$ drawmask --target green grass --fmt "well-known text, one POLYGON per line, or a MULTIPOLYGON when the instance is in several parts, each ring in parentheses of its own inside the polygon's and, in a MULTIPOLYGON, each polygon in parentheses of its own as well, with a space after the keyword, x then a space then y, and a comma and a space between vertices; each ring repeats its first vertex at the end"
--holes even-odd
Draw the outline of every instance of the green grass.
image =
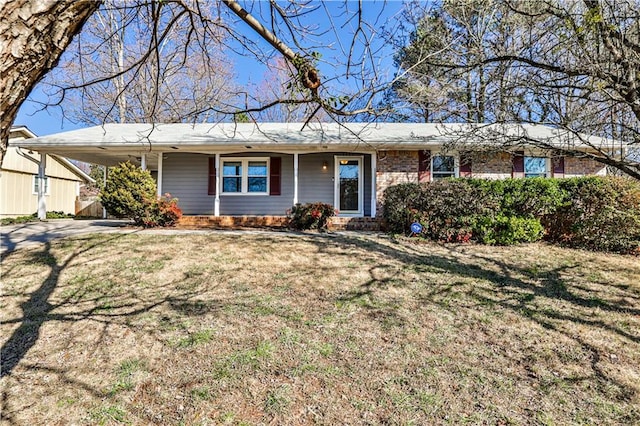
POLYGON ((542 244, 504 248, 469 245, 443 245, 371 235, 224 234, 165 236, 142 233, 127 235, 95 235, 52 243, 50 247, 21 249, 3 258, 2 321, 3 366, 13 364, 10 374, 2 378, 4 393, 3 419, 13 424, 409 424, 589 424, 622 425, 640 423, 640 264, 638 258, 558 248, 542 244))
POLYGON ((127 419, 126 411, 122 407, 118 406, 101 406, 90 411, 89 416, 90 419, 93 424, 102 425, 106 425, 115 423, 122 424, 128 424, 132 423, 127 419))
POLYGON ((185 348, 205 344, 211 342, 214 336, 214 331, 210 329, 204 329, 189 334, 188 336, 178 339, 174 346, 181 348, 185 348))

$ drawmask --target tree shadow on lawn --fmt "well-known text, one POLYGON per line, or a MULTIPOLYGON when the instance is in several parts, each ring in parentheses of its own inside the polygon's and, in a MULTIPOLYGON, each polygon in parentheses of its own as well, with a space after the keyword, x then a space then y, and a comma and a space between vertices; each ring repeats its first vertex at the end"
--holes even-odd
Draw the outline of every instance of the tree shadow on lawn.
MULTIPOLYGON (((485 299, 478 295, 475 297, 482 302, 494 302, 516 311, 527 308, 527 304, 539 297, 561 300, 582 308, 596 308, 608 312, 626 314, 634 316, 640 315, 640 308, 619 305, 595 296, 587 298, 571 292, 562 277, 562 273, 574 267, 566 265, 534 273, 527 268, 520 267, 469 251, 462 252, 459 245, 440 245, 450 256, 420 253, 407 246, 387 240, 390 244, 378 243, 371 239, 361 239, 337 234, 322 242, 314 241, 321 251, 328 252, 334 244, 359 246, 368 250, 379 253, 388 258, 399 261, 409 267, 418 268, 422 267, 434 272, 449 273, 467 278, 489 281, 500 293, 506 296, 503 300, 485 299), (496 267, 499 271, 476 264, 460 261, 455 254, 463 254, 470 258, 496 267), (518 304, 508 303, 516 299, 518 304), (529 277, 530 281, 519 277, 529 277)), ((545 310, 543 314, 555 319, 573 321, 583 324, 601 327, 618 334, 636 343, 640 343, 640 335, 636 335, 600 322, 579 318, 556 312, 545 310)), ((395 280, 393 276, 380 279, 371 274, 372 279, 361 285, 359 289, 348 294, 344 298, 358 298, 372 293, 376 289, 383 288, 395 280)), ((455 283, 448 286, 438 286, 430 295, 449 291, 455 287, 455 283)), ((637 298, 629 286, 614 285, 620 291, 630 292, 627 296, 633 299, 637 298)), ((576 288, 586 288, 572 285, 576 288)))
MULTIPOLYGON (((107 246, 130 234, 113 234, 108 237, 95 240, 92 235, 78 237, 89 242, 80 245, 72 254, 64 254, 59 260, 53 252, 52 242, 46 242, 40 250, 29 253, 30 259, 25 263, 29 265, 43 265, 49 268, 48 273, 36 290, 28 294, 28 299, 20 304, 21 315, 11 318, 3 318, 0 325, 7 326, 14 324, 20 324, 4 342, 0 350, 1 376, 3 380, 8 379, 19 364, 25 371, 56 375, 62 383, 71 385, 82 390, 99 400, 105 397, 105 391, 70 376, 68 369, 51 367, 37 363, 27 363, 23 361, 28 352, 36 345, 41 337, 41 329, 48 323, 74 323, 88 320, 102 325, 99 335, 91 345, 90 353, 99 349, 104 343, 110 325, 119 324, 129 327, 128 319, 137 317, 165 304, 172 310, 182 315, 198 315, 204 308, 208 311, 217 310, 223 304, 208 300, 205 307, 202 301, 192 300, 200 295, 199 291, 188 289, 182 289, 179 294, 167 295, 181 282, 173 281, 160 285, 154 285, 155 296, 150 300, 125 290, 114 293, 109 287, 106 295, 99 292, 91 293, 90 284, 83 282, 71 285, 69 291, 60 291, 61 275, 82 255, 93 251, 95 259, 99 259, 104 255, 100 251, 101 246, 107 246), (110 297, 112 304, 108 309, 100 306, 110 297), (59 299, 55 303, 51 300, 55 291, 59 299), (54 312, 65 309, 65 312, 54 312)), ((2 418, 9 424, 17 424, 11 406, 11 393, 6 385, 1 396, 3 409, 2 418)), ((3 295, 3 297, 27 297, 25 293, 3 295)), ((5 254, 5 259, 17 252, 5 254)), ((109 284, 109 277, 104 277, 105 283, 109 284)), ((59 244, 65 244, 63 239, 59 244)))
MULTIPOLYGON (((445 274, 455 280, 455 276, 489 283, 492 288, 476 286, 466 293, 481 305, 496 305, 537 323, 544 328, 559 333, 574 341, 590 354, 591 366, 594 376, 601 382, 613 383, 623 390, 624 399, 629 400, 636 391, 608 376, 599 365, 601 359, 600 350, 575 332, 564 328, 559 322, 566 322, 600 329, 616 334, 639 348, 640 335, 623 329, 599 319, 591 319, 589 311, 596 310, 632 316, 640 316, 640 309, 627 303, 622 305, 607 299, 608 295, 596 294, 592 297, 585 297, 571 291, 575 287, 581 291, 590 289, 569 284, 563 278, 563 273, 574 267, 565 265, 540 271, 533 271, 528 268, 473 252, 458 245, 442 245, 432 253, 419 252, 412 243, 404 245, 389 239, 358 238, 346 235, 331 235, 324 238, 313 239, 319 250, 330 254, 338 246, 358 245, 368 252, 378 253, 389 259, 400 262, 403 267, 445 274), (564 305, 574 306, 569 310, 556 306, 545 305, 537 306, 533 302, 539 298, 562 301, 564 305), (472 261, 460 259, 461 254, 472 261)), ((376 292, 387 287, 394 277, 378 279, 371 273, 371 279, 338 299, 342 301, 357 301, 365 297, 373 299, 376 292)), ((453 294, 464 282, 454 282, 445 284, 436 284, 433 289, 422 295, 419 299, 422 303, 438 305, 446 309, 451 309, 442 296, 453 294)), ((617 293, 624 292, 625 297, 636 300, 635 289, 622 285, 611 286, 617 293)), ((359 304, 365 308, 373 308, 373 305, 359 304)), ((600 287, 607 288, 606 284, 600 283, 600 287)))
MULTIPOLYGON (((10 376, 12 372, 29 351, 38 342, 43 325, 49 322, 76 322, 88 319, 95 322, 102 322, 105 328, 117 318, 135 317, 166 303, 175 311, 192 310, 189 300, 199 293, 183 290, 179 297, 173 296, 157 297, 150 301, 137 298, 132 293, 111 295, 119 303, 106 309, 100 305, 108 297, 102 294, 90 295, 91 290, 84 282, 77 286, 73 292, 67 292, 58 303, 52 304, 51 297, 60 284, 60 276, 74 261, 82 255, 127 236, 127 234, 113 234, 113 236, 83 245, 63 260, 58 260, 52 252, 51 242, 44 243, 43 249, 32 253, 29 263, 49 266, 50 270, 47 276, 36 290, 29 294, 29 298, 20 305, 22 315, 11 319, 2 319, 0 325, 20 324, 6 340, 0 349, 1 377, 10 376), (74 307, 79 309, 64 313, 52 312, 65 307, 74 307), (80 307, 79 300, 88 307, 80 307)), ((162 291, 161 286, 154 286, 155 291, 162 291)), ((164 286, 172 286, 177 283, 168 283, 164 286)), ((98 251, 95 256, 101 256, 98 251)))

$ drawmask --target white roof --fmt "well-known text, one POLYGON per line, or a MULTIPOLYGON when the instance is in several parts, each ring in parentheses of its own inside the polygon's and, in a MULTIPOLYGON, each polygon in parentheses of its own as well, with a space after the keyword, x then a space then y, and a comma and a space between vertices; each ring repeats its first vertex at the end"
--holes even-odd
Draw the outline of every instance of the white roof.
MULTIPOLYGON (((50 155, 57 161, 61 163, 65 167, 82 179, 85 183, 95 183, 94 179, 66 158, 51 153, 50 155)), ((10 138, 15 137, 19 134, 26 139, 10 141, 10 146, 17 147, 22 147, 18 142, 22 141, 31 140, 38 137, 27 127, 23 125, 19 125, 10 127, 10 138)), ((32 147, 27 149, 33 149, 32 147)))
MULTIPOLYGON (((49 152, 81 160, 105 164, 113 164, 142 153, 159 152, 188 152, 207 153, 269 150, 275 152, 295 152, 353 150, 367 151, 397 149, 417 149, 443 145, 456 139, 463 133, 489 130, 497 135, 519 136, 557 142, 558 146, 566 146, 569 142, 573 148, 587 147, 575 135, 567 131, 539 125, 493 125, 414 123, 313 123, 303 127, 303 123, 253 123, 159 124, 138 123, 134 124, 108 124, 19 141, 15 145, 43 152, 49 152)), ((596 144, 608 143, 605 139, 589 137, 590 142, 596 144)))

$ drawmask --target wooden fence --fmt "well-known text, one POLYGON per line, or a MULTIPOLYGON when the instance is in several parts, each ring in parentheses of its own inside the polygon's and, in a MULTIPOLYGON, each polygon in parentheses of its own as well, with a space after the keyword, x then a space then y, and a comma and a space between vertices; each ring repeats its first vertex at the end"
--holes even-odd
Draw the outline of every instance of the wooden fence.
POLYGON ((94 217, 101 218, 103 215, 103 208, 101 204, 95 196, 84 200, 76 199, 75 206, 75 213, 76 217, 94 217))

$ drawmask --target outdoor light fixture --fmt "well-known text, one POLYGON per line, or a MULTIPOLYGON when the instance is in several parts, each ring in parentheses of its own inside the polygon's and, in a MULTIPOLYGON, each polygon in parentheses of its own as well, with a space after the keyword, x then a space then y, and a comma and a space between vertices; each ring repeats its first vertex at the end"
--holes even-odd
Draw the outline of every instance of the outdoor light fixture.
POLYGON ((328 166, 328 162, 325 160, 323 163, 322 168, 323 170, 327 170, 328 166))
POLYGON ((340 164, 342 165, 346 165, 348 164, 348 160, 344 159, 342 160, 340 160, 340 164))

